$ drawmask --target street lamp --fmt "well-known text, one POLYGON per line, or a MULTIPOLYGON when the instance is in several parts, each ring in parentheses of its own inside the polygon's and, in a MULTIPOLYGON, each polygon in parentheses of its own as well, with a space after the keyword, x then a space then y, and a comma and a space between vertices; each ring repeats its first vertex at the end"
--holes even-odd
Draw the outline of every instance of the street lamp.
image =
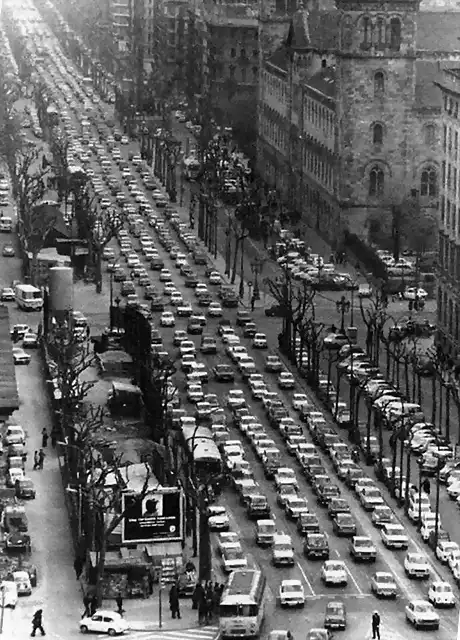
POLYGON ((341 315, 341 321, 340 330, 343 335, 345 332, 345 314, 349 312, 351 306, 350 301, 345 298, 345 296, 342 296, 341 299, 336 302, 336 306, 337 310, 341 315))
POLYGON ((265 261, 258 256, 251 262, 251 269, 254 276, 254 281, 253 298, 255 301, 260 299, 259 281, 258 277, 261 273, 265 261))

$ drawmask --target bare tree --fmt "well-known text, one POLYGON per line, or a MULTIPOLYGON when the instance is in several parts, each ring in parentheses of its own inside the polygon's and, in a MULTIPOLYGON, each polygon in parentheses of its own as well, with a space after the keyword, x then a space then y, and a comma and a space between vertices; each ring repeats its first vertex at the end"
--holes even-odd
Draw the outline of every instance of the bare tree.
POLYGON ((23 147, 24 141, 22 134, 22 118, 16 107, 16 103, 20 96, 19 85, 16 78, 11 74, 6 72, 4 68, 0 67, 0 90, 2 97, 0 104, 0 156, 6 160, 11 171, 14 171, 17 153, 23 147))

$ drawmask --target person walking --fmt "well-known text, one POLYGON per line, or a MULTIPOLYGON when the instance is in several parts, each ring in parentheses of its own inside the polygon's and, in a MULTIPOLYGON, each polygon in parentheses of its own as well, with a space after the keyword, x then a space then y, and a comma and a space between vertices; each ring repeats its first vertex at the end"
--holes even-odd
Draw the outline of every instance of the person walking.
POLYGON ((46 428, 43 428, 42 433, 42 448, 46 448, 48 443, 48 439, 49 437, 46 428))
POLYGON ((373 640, 380 640, 380 623, 381 621, 379 613, 375 610, 372 616, 372 636, 373 640))
POLYGON ((38 455, 38 468, 41 470, 43 470, 44 464, 45 454, 43 451, 43 449, 40 449, 38 455))
POLYGON ((90 601, 90 614, 91 616, 95 614, 97 610, 98 606, 97 597, 95 594, 91 596, 90 601))
POLYGON ((178 618, 179 620, 181 617, 180 613, 179 596, 177 584, 178 583, 174 583, 171 588, 169 594, 169 601, 172 619, 178 618))
POLYGON ((35 451, 34 454, 34 463, 33 470, 35 470, 39 469, 39 456, 38 451, 35 451))
POLYGON ((83 569, 83 563, 81 557, 77 556, 74 561, 74 568, 76 576, 76 579, 79 580, 81 576, 83 569))
POLYGON ((53 448, 55 448, 57 443, 57 433, 55 429, 53 429, 51 433, 51 444, 53 448))
POLYGON ((119 590, 116 596, 115 601, 117 605, 117 612, 122 616, 124 612, 123 605, 123 599, 120 591, 119 590))
POLYGON ((86 593, 83 598, 84 611, 82 615, 82 619, 84 617, 90 617, 91 615, 91 597, 86 593))
POLYGON ((36 630, 40 630, 42 636, 46 636, 45 631, 43 627, 43 613, 41 608, 34 613, 32 620, 32 630, 31 637, 35 637, 36 630))
POLYGON ((192 609, 197 610, 199 610, 200 605, 204 598, 204 593, 203 588, 201 584, 201 582, 198 582, 195 587, 194 591, 192 595, 192 609))
POLYGON ((251 312, 254 312, 255 304, 255 299, 254 294, 251 298, 251 312))

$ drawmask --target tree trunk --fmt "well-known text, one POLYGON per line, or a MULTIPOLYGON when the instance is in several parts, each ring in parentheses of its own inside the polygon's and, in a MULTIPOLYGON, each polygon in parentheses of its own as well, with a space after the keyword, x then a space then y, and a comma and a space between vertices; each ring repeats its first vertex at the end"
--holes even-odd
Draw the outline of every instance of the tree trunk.
POLYGON ((108 533, 104 530, 100 543, 101 547, 98 552, 97 557, 97 576, 96 589, 97 605, 99 608, 102 604, 103 596, 103 576, 105 567, 106 551, 107 542, 106 538, 108 533))
POLYGON ((237 273, 238 253, 239 245, 239 238, 235 236, 235 249, 233 259, 233 263, 231 281, 231 285, 235 284, 236 277, 237 273))
POLYGON ((431 423, 434 424, 436 423, 436 415, 437 395, 436 374, 436 372, 433 372, 432 379, 432 408, 431 423))
POLYGON ((34 252, 32 254, 32 258, 31 260, 29 269, 30 273, 31 282, 33 286, 36 286, 38 281, 38 253, 34 252))
POLYGON ((97 250, 94 257, 95 259, 95 269, 96 289, 96 293, 100 294, 102 291, 103 278, 102 275, 102 250, 97 250))
POLYGON ((445 419, 445 435, 448 441, 450 438, 450 423, 451 395, 450 388, 448 385, 446 388, 446 396, 445 419))

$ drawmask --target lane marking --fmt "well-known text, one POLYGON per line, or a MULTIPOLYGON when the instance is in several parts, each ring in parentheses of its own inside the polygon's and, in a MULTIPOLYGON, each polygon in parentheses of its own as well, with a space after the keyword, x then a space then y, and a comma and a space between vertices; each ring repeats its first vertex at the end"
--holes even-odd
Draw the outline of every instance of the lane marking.
POLYGON ((347 563, 344 563, 345 568, 347 573, 351 579, 359 595, 363 595, 363 592, 355 578, 351 572, 349 568, 347 563))
POLYGON ((312 585, 307 576, 306 573, 303 568, 297 560, 296 564, 302 576, 310 591, 312 596, 315 597, 316 595, 312 585))

